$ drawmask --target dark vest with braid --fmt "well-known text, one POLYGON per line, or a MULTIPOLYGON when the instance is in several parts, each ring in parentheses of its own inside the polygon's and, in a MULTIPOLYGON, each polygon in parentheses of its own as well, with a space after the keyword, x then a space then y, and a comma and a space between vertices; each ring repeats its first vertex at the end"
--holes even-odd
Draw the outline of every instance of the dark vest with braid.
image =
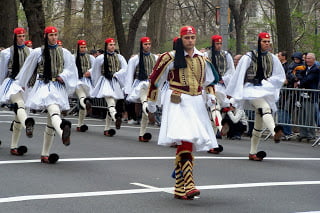
MULTIPOLYGON (((144 63, 144 67, 147 75, 148 77, 151 73, 154 66, 156 62, 156 59, 154 54, 150 54, 148 55, 144 55, 143 57, 144 63)), ((134 79, 138 79, 139 73, 139 63, 136 67, 135 72, 134 79)))
MULTIPOLYGON (((57 47, 55 48, 51 48, 49 49, 50 53, 51 61, 52 79, 50 80, 55 81, 55 79, 59 74, 63 72, 64 64, 63 51, 61 47, 57 47)), ((43 73, 44 75, 44 63, 45 59, 43 54, 41 57, 40 63, 39 61, 33 74, 28 83, 28 86, 33 86, 36 80, 37 75, 38 73, 38 78, 39 80, 43 80, 44 78, 43 73)), ((44 46, 41 47, 41 52, 45 51, 44 50, 44 46)))
MULTIPOLYGON (((119 66, 121 66, 117 53, 113 53, 115 54, 107 54, 107 58, 109 67, 109 71, 110 71, 112 75, 121 69, 121 67, 119 66)), ((104 64, 102 64, 101 69, 101 75, 104 76, 105 76, 104 64)))
POLYGON ((86 73, 92 66, 90 59, 90 55, 86 53, 86 54, 81 55, 80 53, 80 60, 82 71, 82 75, 77 77, 82 78, 85 72, 86 73))
MULTIPOLYGON (((220 77, 221 78, 226 73, 227 69, 227 57, 226 57, 228 53, 227 52, 222 50, 223 51, 218 51, 215 53, 216 63, 218 70, 217 70, 220 77)), ((212 51, 210 51, 212 50, 208 51, 208 57, 211 61, 212 55, 212 51)))
MULTIPOLYGON (((18 48, 19 60, 19 71, 23 65, 25 61, 25 60, 30 53, 30 52, 29 48, 25 46, 24 48, 18 48)), ((17 76, 11 76, 13 75, 12 70, 13 59, 14 53, 14 48, 12 45, 10 48, 10 58, 8 64, 8 72, 6 77, 10 77, 14 78, 17 76)))
MULTIPOLYGON (((257 74, 257 69, 258 53, 256 50, 252 50, 254 51, 251 51, 252 55, 251 58, 251 62, 249 68, 247 69, 244 81, 244 83, 248 82, 251 83, 255 83, 255 78, 257 74)), ((264 76, 264 80, 265 79, 269 78, 272 74, 273 66, 273 58, 271 53, 267 52, 268 53, 262 54, 262 64, 264 76)))

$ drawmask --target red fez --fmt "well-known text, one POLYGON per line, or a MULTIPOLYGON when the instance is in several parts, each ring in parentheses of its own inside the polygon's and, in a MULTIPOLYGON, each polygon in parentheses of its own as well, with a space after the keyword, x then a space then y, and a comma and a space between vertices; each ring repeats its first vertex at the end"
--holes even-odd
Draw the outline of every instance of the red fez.
POLYGON ((194 27, 190 26, 184 26, 186 27, 182 27, 180 30, 180 36, 186 35, 189 34, 196 34, 196 31, 194 27))
POLYGON ((61 40, 57 40, 57 44, 59 45, 63 45, 63 42, 61 40))
POLYGON ((212 41, 217 42, 222 42, 222 36, 218 35, 213 35, 211 38, 212 41))
POLYGON ((27 40, 26 42, 25 40, 25 45, 27 45, 31 44, 32 46, 32 41, 31 40, 27 40))
POLYGON ((86 41, 84 40, 78 40, 77 44, 80 45, 87 45, 86 41))
POLYGON ((57 33, 58 32, 57 28, 56 28, 52 26, 49 26, 45 28, 44 33, 48 34, 51 33, 57 33))
POLYGON ((141 39, 140 37, 140 42, 142 43, 146 43, 149 42, 147 43, 151 42, 151 39, 149 37, 142 37, 141 39))
POLYGON ((14 30, 14 34, 18 35, 19 34, 25 34, 25 29, 23 28, 15 28, 14 30))
POLYGON ((260 39, 270 39, 270 34, 266 32, 260 32, 262 33, 258 33, 260 34, 258 35, 260 39))
POLYGON ((175 37, 173 40, 174 43, 177 42, 177 41, 179 38, 180 37, 175 37))
POLYGON ((105 40, 105 44, 106 42, 107 44, 113 42, 115 42, 115 39, 113 38, 108 38, 105 40))

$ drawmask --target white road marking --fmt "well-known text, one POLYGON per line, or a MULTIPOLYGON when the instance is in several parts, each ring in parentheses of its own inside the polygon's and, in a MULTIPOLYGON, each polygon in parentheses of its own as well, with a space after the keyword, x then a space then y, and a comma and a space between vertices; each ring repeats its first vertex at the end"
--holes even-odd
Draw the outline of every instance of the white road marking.
MULTIPOLYGON (((112 161, 133 160, 171 160, 176 158, 174 157, 107 157, 105 158, 75 158, 59 159, 59 162, 76 162, 95 161, 112 161)), ((195 156, 196 161, 197 160, 208 160, 212 159, 221 160, 248 160, 248 158, 246 157, 222 157, 202 156, 195 156)), ((263 159, 266 160, 273 160, 294 161, 320 161, 320 158, 289 158, 271 157, 267 157, 263 159)), ((32 163, 39 162, 41 161, 36 159, 33 159, 29 160, 10 160, 0 161, 0 165, 11 164, 17 164, 32 163)))
MULTIPOLYGON (((55 194, 33 195, 28 195, 8 197, 0 198, 0 203, 7 203, 23 201, 37 200, 58 199, 65 198, 88 197, 102 196, 113 195, 138 194, 149 193, 154 192, 173 191, 173 187, 160 188, 156 188, 148 186, 148 188, 144 189, 140 189, 118 190, 104 191, 88 192, 66 193, 55 194)), ((248 188, 257 187, 280 186, 286 186, 309 185, 320 185, 320 181, 294 181, 290 182, 273 182, 251 183, 233 184, 213 185, 201 186, 197 186, 197 188, 202 190, 213 189, 225 189, 248 188)), ((144 184, 139 185, 143 186, 144 184)))

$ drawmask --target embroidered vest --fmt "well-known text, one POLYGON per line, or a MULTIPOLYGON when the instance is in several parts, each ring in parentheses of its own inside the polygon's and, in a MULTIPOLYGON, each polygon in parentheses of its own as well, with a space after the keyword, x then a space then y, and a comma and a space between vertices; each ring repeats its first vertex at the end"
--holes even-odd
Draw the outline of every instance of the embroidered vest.
POLYGON ((78 77, 81 78, 82 78, 84 73, 85 73, 92 67, 90 59, 90 55, 86 53, 87 54, 81 55, 80 56, 80 60, 82 71, 82 75, 78 77))
MULTIPOLYGON (((120 68, 120 63, 119 59, 117 55, 117 53, 115 53, 111 55, 109 54, 107 54, 107 58, 109 67, 109 71, 110 71, 112 75, 118 71, 119 71, 121 67, 120 68)), ((101 75, 105 76, 104 65, 105 64, 102 64, 101 69, 101 75)))
MULTIPOLYGON (((249 68, 247 69, 244 81, 244 83, 248 82, 251 83, 255 83, 255 79, 257 72, 257 66, 258 54, 256 50, 254 50, 253 52, 252 50, 251 62, 249 68)), ((272 54, 268 52, 267 53, 262 55, 262 64, 264 76, 264 80, 265 79, 269 78, 272 74, 273 66, 273 61, 272 54)))
POLYGON ((169 85, 170 89, 183 93, 191 95, 200 95, 202 91, 202 85, 204 80, 205 72, 205 58, 199 55, 192 58, 190 57, 185 57, 187 65, 187 67, 186 68, 174 69, 170 70, 169 73, 168 77, 169 85))
MULTIPOLYGON (((153 54, 149 54, 151 55, 144 55, 143 57, 145 70, 148 77, 150 75, 154 66, 156 62, 155 55, 153 54)), ((135 72, 134 79, 138 79, 139 73, 139 62, 138 65, 136 67, 135 72)))
MULTIPOLYGON (((223 51, 216 52, 215 56, 216 60, 216 62, 218 70, 217 70, 220 77, 220 79, 222 75, 223 77, 226 72, 227 68, 227 59, 226 57, 228 53, 227 52, 222 50, 223 51)), ((209 51, 208 53, 208 57, 211 61, 212 57, 212 51, 209 51)))
MULTIPOLYGON (((30 52, 29 48, 25 46, 24 48, 18 48, 19 60, 19 71, 23 65, 25 60, 30 53, 30 52)), ((8 64, 8 72, 6 77, 10 77, 14 78, 17 76, 13 76, 12 70, 13 60, 14 52, 14 48, 12 45, 10 48, 10 56, 8 64)), ((16 74, 18 74, 17 72, 16 74)))

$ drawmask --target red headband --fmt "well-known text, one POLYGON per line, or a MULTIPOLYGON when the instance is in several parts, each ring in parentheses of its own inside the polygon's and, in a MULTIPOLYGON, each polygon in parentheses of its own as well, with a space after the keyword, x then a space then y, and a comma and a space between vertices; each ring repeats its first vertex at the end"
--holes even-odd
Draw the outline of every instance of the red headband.
POLYGON ((270 39, 270 34, 266 32, 262 32, 260 33, 259 33, 258 37, 261 39, 270 39))
POLYGON ((57 28, 52 26, 49 26, 45 28, 44 33, 46 34, 53 33, 57 33, 58 32, 57 28))
POLYGON ((140 37, 140 42, 143 43, 150 43, 151 41, 152 40, 148 37, 142 37, 141 39, 140 37))
POLYGON ((15 28, 14 30, 14 34, 18 35, 19 34, 25 34, 25 29, 23 28, 15 28))
POLYGON ((211 38, 212 41, 217 42, 222 42, 222 36, 218 35, 213 35, 211 38))
POLYGON ((87 45, 86 41, 84 40, 78 40, 77 44, 80 45, 87 45))
POLYGON ((30 40, 26 41, 25 40, 25 45, 32 44, 32 41, 30 40))
POLYGON ((189 34, 196 34, 196 31, 194 27, 190 26, 184 26, 186 27, 182 27, 180 30, 180 36, 186 35, 189 34))
POLYGON ((113 42, 115 43, 115 39, 113 38, 108 38, 105 40, 105 44, 106 42, 107 44, 113 42))

